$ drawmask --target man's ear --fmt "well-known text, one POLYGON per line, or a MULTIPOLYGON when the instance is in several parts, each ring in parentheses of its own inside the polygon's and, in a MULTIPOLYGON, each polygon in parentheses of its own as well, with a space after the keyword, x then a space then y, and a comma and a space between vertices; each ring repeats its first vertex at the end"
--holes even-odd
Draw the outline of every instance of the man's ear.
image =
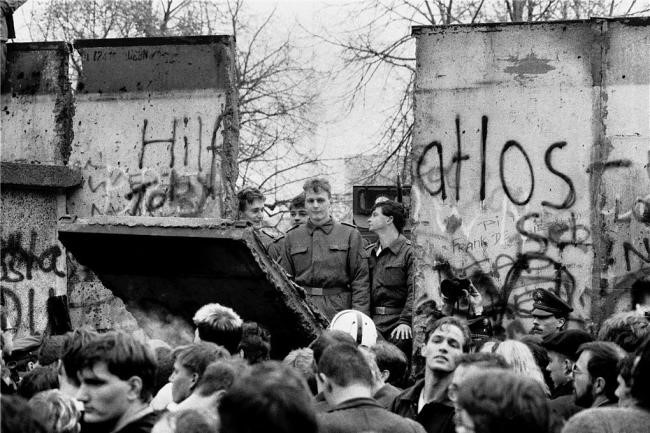
POLYGON ((190 387, 191 391, 192 389, 193 391, 198 383, 199 376, 198 373, 193 373, 192 375, 190 387))
POLYGON ((318 381, 322 384, 323 389, 329 392, 333 391, 332 390, 332 386, 330 380, 322 373, 317 373, 316 377, 318 381))
POLYGON ((593 388, 594 394, 598 395, 600 394, 604 394, 606 383, 605 379, 602 377, 596 377, 593 383, 593 388))
POLYGON ((567 319, 563 317, 558 317, 557 319, 559 323, 558 329, 562 329, 565 326, 566 322, 567 319))
POLYGON ((563 362, 564 366, 563 369, 563 373, 568 377, 572 377, 573 366, 573 362, 570 359, 566 358, 563 362))
POLYGON ((142 379, 138 376, 133 376, 128 379, 129 389, 127 393, 127 398, 132 401, 136 400, 141 398, 141 396, 143 385, 142 379))
POLYGON ((390 376, 390 371, 388 370, 382 370, 380 374, 381 379, 385 382, 387 382, 390 376))

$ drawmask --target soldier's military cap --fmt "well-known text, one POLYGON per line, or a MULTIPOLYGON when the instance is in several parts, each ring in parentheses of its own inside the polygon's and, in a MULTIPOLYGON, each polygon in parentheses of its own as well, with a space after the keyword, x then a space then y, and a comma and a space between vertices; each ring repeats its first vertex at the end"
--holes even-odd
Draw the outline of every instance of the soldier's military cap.
POLYGON ((541 345, 549 351, 553 351, 562 354, 573 361, 577 360, 576 352, 581 344, 594 341, 594 337, 584 331, 576 329, 570 329, 552 333, 543 338, 541 345))
POLYGON ((532 315, 535 316, 567 316, 574 310, 569 305, 558 296, 548 290, 540 288, 536 288, 533 293, 533 302, 534 300, 532 315))

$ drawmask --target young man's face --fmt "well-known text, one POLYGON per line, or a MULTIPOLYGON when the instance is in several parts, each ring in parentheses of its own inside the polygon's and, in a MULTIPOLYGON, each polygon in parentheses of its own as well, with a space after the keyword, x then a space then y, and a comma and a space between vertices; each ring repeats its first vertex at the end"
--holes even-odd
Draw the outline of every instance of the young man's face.
POLYGON ((455 359, 463 353, 463 347, 465 340, 462 330, 453 324, 444 324, 431 333, 427 342, 422 351, 422 356, 425 358, 426 368, 432 371, 451 372, 455 369, 456 363, 455 359))
POLYGON ((371 231, 376 232, 380 231, 385 228, 392 224, 392 218, 385 216, 381 207, 378 207, 373 210, 371 215, 368 219, 368 229, 371 231))
POLYGON ((303 207, 290 207, 290 215, 292 224, 297 225, 301 224, 306 223, 309 217, 307 210, 303 207))
POLYGON ((320 224, 326 222, 330 216, 330 199, 328 193, 325 191, 315 192, 314 190, 306 192, 305 202, 308 215, 312 222, 316 224, 320 224))
POLYGON ((559 387, 567 383, 570 379, 567 373, 567 362, 570 362, 564 356, 558 353, 553 351, 548 352, 549 359, 549 363, 546 369, 549 373, 555 387, 559 387))
POLYGON ((585 349, 580 355, 573 368, 573 378, 574 386, 575 404, 579 406, 589 408, 593 403, 594 399, 592 378, 588 371, 588 364, 592 353, 585 349))
POLYGON ((243 214, 244 219, 253 223, 257 227, 261 226, 263 219, 264 201, 260 199, 256 199, 251 204, 247 203, 243 214))
POLYGON ((119 378, 108 371, 106 363, 98 362, 91 368, 85 368, 78 374, 81 385, 77 394, 77 399, 84 404, 84 421, 88 423, 100 423, 119 420, 139 397, 139 390, 135 390, 130 382, 119 378))
POLYGON ((173 367, 173 371, 169 379, 172 385, 172 398, 175 403, 179 403, 191 395, 193 388, 197 381, 197 374, 192 372, 177 360, 176 360, 173 367))

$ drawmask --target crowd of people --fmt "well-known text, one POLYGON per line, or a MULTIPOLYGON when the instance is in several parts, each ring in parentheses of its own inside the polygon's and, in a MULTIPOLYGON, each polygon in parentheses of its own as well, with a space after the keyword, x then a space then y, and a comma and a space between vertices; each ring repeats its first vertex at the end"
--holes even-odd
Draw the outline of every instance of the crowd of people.
MULTIPOLYGON (((217 304, 207 304, 195 313, 195 342, 174 348, 159 340, 143 340, 117 330, 103 333, 83 329, 43 338, 35 366, 14 381, 3 362, 1 430, 5 433, 202 432, 240 433, 257 432, 297 433, 322 432, 486 432, 572 433, 579 432, 647 432, 650 421, 650 335, 646 315, 636 312, 618 313, 606 320, 597 339, 584 331, 569 329, 552 332, 542 338, 476 340, 465 318, 455 316, 431 317, 425 329, 425 344, 416 354, 424 359, 424 372, 411 379, 407 354, 366 327, 330 325, 307 347, 293 350, 281 361, 270 360, 272 336, 261 324, 244 321, 233 309, 217 304)), ((3 356, 11 352, 11 334, 3 332, 3 356)), ((350 309, 339 314, 362 314, 350 309)))
POLYGON ((369 227, 379 239, 367 245, 355 226, 337 222, 330 216, 330 184, 322 178, 305 182, 304 193, 291 203, 295 225, 281 237, 261 227, 264 195, 250 187, 239 193, 241 217, 251 221, 264 249, 304 291, 312 306, 329 318, 331 324, 306 347, 294 349, 281 360, 271 360, 272 335, 262 324, 244 320, 229 306, 206 304, 194 313, 195 342, 173 348, 166 342, 114 331, 100 333, 86 328, 59 335, 46 335, 39 340, 36 361, 20 368, 4 363, 13 350, 13 330, 2 315, 2 432, 100 433, 189 432, 253 433, 368 432, 486 433, 509 432, 546 433, 603 432, 647 432, 650 421, 650 332, 646 305, 650 304, 650 281, 638 280, 631 289, 633 309, 607 318, 596 335, 567 327, 571 306, 552 290, 539 288, 533 292, 532 327, 526 330, 516 318, 505 315, 503 324, 483 315, 482 296, 469 279, 450 278, 441 282, 443 305, 418 310, 426 319, 422 347, 413 347, 413 321, 414 249, 403 233, 406 217, 403 206, 390 200, 377 200, 369 217, 369 227))

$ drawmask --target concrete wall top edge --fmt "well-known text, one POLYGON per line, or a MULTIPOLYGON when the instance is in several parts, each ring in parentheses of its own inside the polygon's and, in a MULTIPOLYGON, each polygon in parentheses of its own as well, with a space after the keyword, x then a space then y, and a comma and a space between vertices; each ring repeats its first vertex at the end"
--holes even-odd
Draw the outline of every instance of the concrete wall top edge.
POLYGON ((230 44, 234 41, 234 37, 230 35, 204 35, 200 36, 170 37, 134 38, 119 38, 97 39, 78 39, 73 42, 74 46, 78 48, 101 47, 120 47, 143 46, 166 45, 203 45, 213 43, 217 43, 230 44))
POLYGON ((506 27, 561 26, 569 24, 590 24, 606 22, 611 23, 619 23, 631 26, 650 26, 650 17, 619 17, 615 18, 599 17, 595 17, 585 20, 566 20, 546 21, 524 22, 508 22, 446 25, 428 26, 411 26, 413 36, 450 31, 499 31, 500 28, 506 27))
POLYGON ((52 41, 48 42, 18 42, 8 43, 7 45, 11 50, 18 51, 39 51, 52 50, 69 49, 69 45, 67 42, 59 41, 52 41))
POLYGON ((194 43, 187 45, 172 43, 177 38, 162 38, 157 40, 162 44, 149 44, 149 38, 127 40, 134 43, 107 45, 102 41, 92 41, 93 45, 78 45, 74 47, 81 56, 82 64, 82 71, 77 88, 80 93, 117 93, 163 91, 198 89, 221 89, 229 87, 225 68, 229 63, 232 53, 228 45, 213 38, 190 38, 194 43))

